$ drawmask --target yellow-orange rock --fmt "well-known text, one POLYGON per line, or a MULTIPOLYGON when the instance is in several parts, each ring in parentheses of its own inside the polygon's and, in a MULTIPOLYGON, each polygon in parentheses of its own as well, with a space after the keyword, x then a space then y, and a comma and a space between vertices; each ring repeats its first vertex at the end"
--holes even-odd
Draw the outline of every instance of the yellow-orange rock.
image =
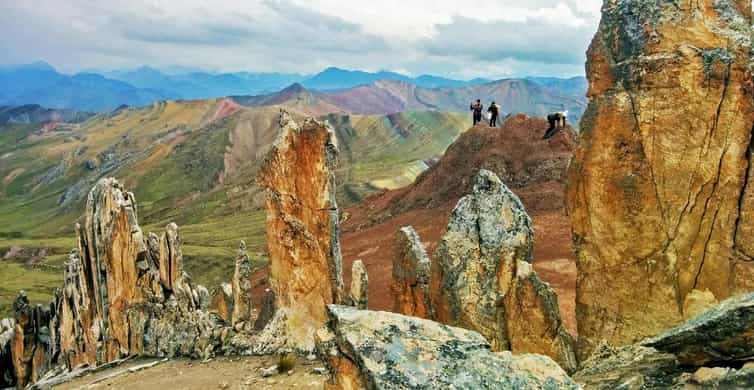
POLYGON ((431 263, 417 233, 412 227, 408 226, 400 229, 395 235, 393 247, 392 287, 394 299, 393 311, 400 314, 428 319, 432 319, 432 315, 430 295, 430 283, 431 263))
POLYGON ((241 329, 251 329, 253 326, 252 285, 251 277, 253 271, 250 259, 247 252, 247 247, 245 242, 241 241, 236 259, 235 268, 232 283, 232 295, 233 299, 232 312, 232 324, 234 328, 241 329))
POLYGON ((575 341, 565 328, 560 316, 557 294, 550 286, 539 278, 529 262, 517 261, 515 272, 516 276, 512 281, 511 286, 504 298, 506 332, 510 343, 510 351, 515 354, 532 353, 548 356, 557 362, 566 372, 571 373, 575 372, 578 366, 575 351, 575 341))
POLYGON ((342 262, 339 243, 338 222, 338 209, 335 199, 335 186, 334 173, 337 151, 334 135, 327 126, 313 119, 308 119, 298 126, 287 113, 281 112, 280 124, 281 130, 257 176, 257 181, 267 189, 267 238, 270 260, 270 284, 275 294, 277 310, 287 309, 287 324, 292 338, 309 349, 313 347, 314 331, 324 325, 327 319, 326 304, 343 302, 342 262))
POLYGON ((754 197, 747 188, 752 123, 751 28, 751 3, 743 1, 724 0, 670 4, 659 0, 605 1, 601 23, 588 52, 589 106, 581 122, 580 143, 569 171, 568 206, 572 221, 578 268, 577 307, 580 358, 586 357, 603 338, 612 345, 625 345, 670 328, 684 319, 683 304, 691 290, 709 290, 717 300, 754 287, 751 235, 754 230, 754 197))

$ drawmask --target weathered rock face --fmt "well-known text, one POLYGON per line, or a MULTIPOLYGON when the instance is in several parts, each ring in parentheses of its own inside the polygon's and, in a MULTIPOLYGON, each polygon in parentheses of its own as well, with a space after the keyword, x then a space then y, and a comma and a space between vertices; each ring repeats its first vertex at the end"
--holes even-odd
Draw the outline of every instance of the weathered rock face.
POLYGON ((598 346, 592 356, 582 363, 581 370, 574 375, 574 379, 588 389, 670 389, 751 388, 754 384, 754 354, 754 294, 750 293, 729 299, 689 321, 659 336, 645 340, 638 344, 616 348, 611 347, 603 343, 598 346))
POLYGON ((15 375, 11 350, 15 328, 15 320, 8 318, 0 320, 0 388, 6 388, 15 386, 15 375))
POLYGON ((433 318, 430 297, 430 283, 431 263, 416 231, 411 226, 401 228, 395 235, 393 250, 392 287, 394 300, 393 311, 400 314, 429 319, 433 318))
POLYGON ((453 211, 447 230, 440 243, 432 267, 432 294, 435 319, 444 323, 478 331, 489 341, 494 350, 508 350, 510 346, 505 324, 505 311, 501 304, 502 299, 508 292, 515 275, 515 269, 517 261, 532 262, 533 234, 531 221, 517 196, 508 190, 495 174, 482 169, 477 176, 472 194, 461 199, 453 211))
POLYGON ((750 68, 751 3, 729 0, 678 4, 661 1, 605 1, 600 27, 588 51, 589 107, 581 122, 580 143, 569 171, 568 206, 572 222, 578 263, 577 314, 581 357, 587 356, 601 338, 615 345, 626 345, 681 323, 685 300, 695 290, 709 290, 717 300, 754 288, 754 264, 750 238, 754 225, 754 191, 748 182, 751 153, 747 152, 752 132, 752 80, 750 68))
POLYGON ((275 314, 275 295, 272 289, 266 289, 263 296, 262 301, 262 305, 260 309, 254 324, 254 329, 259 331, 265 328, 270 322, 273 318, 275 314))
POLYGON ((470 389, 574 389, 579 388, 557 364, 547 357, 536 355, 513 356, 510 352, 495 353, 490 351, 489 345, 481 335, 473 331, 450 327, 431 321, 392 313, 357 310, 351 307, 330 305, 329 333, 320 332, 320 356, 325 360, 332 375, 325 389, 436 389, 447 388, 470 389))
POLYGON ((368 276, 366 268, 361 260, 356 260, 352 266, 352 272, 350 292, 347 300, 349 305, 365 311, 368 305, 368 276))
POLYGON ((337 149, 334 136, 328 127, 310 118, 300 125, 296 124, 287 113, 282 112, 280 120, 281 130, 257 176, 257 181, 267 189, 267 240, 270 257, 270 283, 276 297, 277 309, 287 309, 289 330, 292 338, 301 342, 304 349, 312 349, 314 331, 323 325, 327 319, 326 304, 343 302, 342 261, 340 251, 338 228, 338 209, 335 199, 334 171, 336 162, 337 149))
POLYGON ((506 332, 510 343, 510 349, 514 354, 523 353, 533 353, 545 355, 551 357, 565 370, 570 373, 574 372, 578 365, 575 353, 575 341, 565 328, 560 317, 557 294, 549 285, 540 280, 530 263, 518 261, 516 265, 516 276, 503 300, 505 315, 506 332))
POLYGON ((232 281, 232 293, 233 299, 232 314, 232 323, 234 328, 251 328, 253 324, 252 286, 251 275, 253 271, 251 261, 248 255, 246 243, 242 241, 239 246, 238 254, 236 258, 235 270, 232 281))

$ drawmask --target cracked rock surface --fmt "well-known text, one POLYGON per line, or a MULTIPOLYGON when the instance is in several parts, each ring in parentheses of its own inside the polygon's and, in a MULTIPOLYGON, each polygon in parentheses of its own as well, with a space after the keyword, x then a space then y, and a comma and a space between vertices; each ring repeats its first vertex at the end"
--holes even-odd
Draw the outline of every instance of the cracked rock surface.
POLYGON ((750 238, 754 230, 754 184, 750 183, 752 118, 751 31, 751 4, 732 0, 676 3, 658 0, 609 0, 603 6, 601 23, 588 51, 587 70, 590 103, 581 123, 580 142, 569 170, 567 198, 577 256, 578 275, 576 304, 581 359, 586 358, 602 338, 614 345, 626 345, 657 334, 682 322, 687 299, 695 290, 712 292, 710 303, 754 288, 754 247, 750 238))

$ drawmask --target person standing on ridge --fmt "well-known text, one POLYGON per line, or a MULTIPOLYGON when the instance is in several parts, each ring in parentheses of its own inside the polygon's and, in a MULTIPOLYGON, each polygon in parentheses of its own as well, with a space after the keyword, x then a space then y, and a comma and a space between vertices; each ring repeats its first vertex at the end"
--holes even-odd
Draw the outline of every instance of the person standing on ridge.
POLYGON ((493 100, 487 111, 490 115, 489 124, 490 127, 496 127, 499 114, 499 108, 500 108, 493 100))
POLYGON ((476 103, 472 103, 470 106, 470 110, 474 111, 473 112, 473 126, 476 126, 482 120, 482 116, 483 106, 480 99, 477 99, 476 103))

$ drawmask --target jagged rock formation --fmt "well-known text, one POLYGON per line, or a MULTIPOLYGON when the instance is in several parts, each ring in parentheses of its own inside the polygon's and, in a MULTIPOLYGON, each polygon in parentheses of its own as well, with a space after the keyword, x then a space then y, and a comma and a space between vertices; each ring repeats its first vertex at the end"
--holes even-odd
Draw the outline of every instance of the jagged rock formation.
POLYGON ((13 362, 11 350, 15 328, 15 323, 14 319, 7 318, 0 320, 0 388, 7 388, 15 385, 15 378, 13 362))
POLYGON ((349 305, 358 308, 356 309, 366 310, 368 305, 368 276, 366 268, 361 260, 356 260, 352 266, 351 285, 349 295, 347 299, 349 305))
POLYGON ((218 317, 209 313, 210 296, 203 286, 192 286, 189 276, 181 271, 181 251, 177 225, 169 224, 158 244, 155 235, 150 235, 146 243, 138 223, 135 198, 114 179, 101 179, 88 195, 84 226, 77 225, 78 248, 72 251, 66 264, 64 288, 56 293, 56 301, 48 306, 31 307, 25 295, 20 295, 15 304, 15 328, 12 349, 14 372, 19 388, 39 381, 44 374, 58 367, 70 370, 87 366, 91 367, 136 354, 150 356, 183 356, 207 358, 222 350, 231 335, 218 317))
POLYGON ((430 297, 430 283, 431 263, 416 231, 411 226, 401 228, 395 235, 393 247, 392 290, 394 300, 393 311, 400 314, 429 319, 433 318, 430 297))
POLYGON ((453 211, 446 234, 442 238, 432 266, 432 288, 433 308, 436 320, 448 324, 478 331, 487 339, 495 350, 506 350, 511 347, 506 333, 504 308, 499 304, 508 291, 514 276, 517 262, 532 262, 533 232, 530 220, 517 196, 508 190, 496 175, 490 171, 480 170, 477 176, 472 194, 461 199, 453 211))
POLYGON ((324 325, 327 318, 325 306, 329 303, 343 303, 342 261, 340 251, 338 224, 338 209, 335 197, 334 171, 336 163, 337 149, 332 131, 325 125, 312 119, 308 119, 298 126, 286 112, 281 112, 280 122, 281 130, 257 176, 257 182, 267 189, 267 241, 270 257, 270 284, 275 293, 277 310, 287 309, 288 317, 287 325, 291 334, 291 339, 299 343, 301 348, 312 350, 314 331, 324 325))
POLYGON ((589 106, 581 122, 581 140, 569 172, 568 206, 571 217, 578 262, 577 312, 581 358, 586 357, 601 339, 623 346, 677 325, 682 320, 685 301, 694 290, 709 290, 717 300, 754 288, 754 251, 749 238, 754 230, 754 191, 749 180, 753 110, 751 64, 751 3, 728 0, 672 4, 661 1, 610 1, 604 3, 601 23, 588 52, 589 106))
POLYGON ((751 336, 754 332, 754 294, 750 293, 728 299, 712 309, 659 336, 645 340, 638 344, 615 348, 603 343, 598 346, 592 356, 582 364, 580 371, 573 378, 588 389, 670 389, 751 388, 754 384, 754 340, 751 336))
POLYGON ((248 256, 246 243, 243 241, 239 244, 238 254, 236 258, 235 269, 232 281, 232 294, 233 298, 232 315, 232 323, 233 327, 238 329, 251 328, 253 323, 252 288, 251 275, 253 270, 250 258, 248 256))
POLYGON ((231 324, 232 320, 234 307, 232 285, 229 283, 222 283, 221 285, 214 288, 211 293, 211 297, 210 312, 216 315, 226 323, 231 324))
POLYGON ((438 389, 442 388, 485 389, 577 389, 578 387, 557 364, 547 357, 536 355, 513 355, 509 352, 494 353, 485 339, 478 333, 463 329, 450 327, 431 321, 392 313, 357 310, 351 307, 330 305, 328 309, 330 317, 328 332, 320 332, 320 356, 326 363, 332 375, 325 385, 325 389, 438 389))
POLYGON ((555 292, 538 278, 532 267, 533 232, 531 221, 518 197, 509 190, 494 173, 482 169, 477 176, 472 194, 461 199, 453 211, 447 232, 441 242, 432 265, 431 296, 435 319, 444 323, 478 331, 488 340, 495 351, 510 350, 516 353, 539 353, 548 355, 558 361, 566 370, 573 371, 576 366, 572 338, 562 324, 555 292))

